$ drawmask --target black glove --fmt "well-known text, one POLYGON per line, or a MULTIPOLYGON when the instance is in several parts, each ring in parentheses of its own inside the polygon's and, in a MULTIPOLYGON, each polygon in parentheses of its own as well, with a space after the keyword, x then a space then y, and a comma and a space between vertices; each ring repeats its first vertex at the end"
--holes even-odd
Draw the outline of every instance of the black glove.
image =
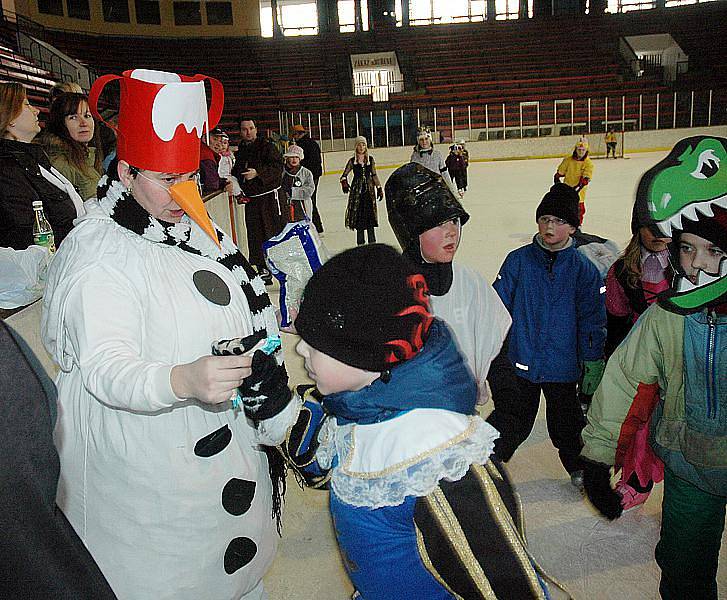
POLYGON ((341 179, 340 181, 342 189, 342 192, 345 194, 349 193, 350 189, 349 182, 345 179, 341 179))
POLYGON ((595 508, 605 517, 611 521, 621 516, 623 510, 621 504, 621 496, 610 486, 610 467, 603 464, 585 461, 584 468, 584 488, 588 498, 595 508))
MULTIPOLYGON (((278 365, 275 356, 283 350, 279 348, 269 355, 261 350, 256 350, 253 355, 251 375, 246 378, 238 389, 245 413, 249 418, 258 421, 270 418, 281 412, 287 405, 293 393, 287 388, 288 376, 284 365, 278 365)), ((265 340, 265 331, 260 331, 244 338, 237 338, 215 342, 212 346, 212 354, 218 356, 247 354, 257 345, 265 340)))
POLYGON ((376 188, 377 200, 380 201, 383 199, 384 195, 384 193, 383 188, 379 187, 376 188))
POLYGON ((284 365, 278 365, 274 355, 269 355, 258 349, 253 355, 251 375, 246 378, 238 389, 246 415, 254 421, 259 421, 271 418, 280 413, 288 404, 292 396, 292 392, 288 387, 288 375, 284 365))
POLYGON ((321 396, 315 386, 309 385, 297 386, 297 394, 303 401, 296 423, 289 430, 285 441, 280 444, 279 448, 287 463, 294 471, 299 482, 308 487, 319 489, 327 489, 331 471, 322 469, 316 460, 316 455, 319 445, 318 434, 328 418, 321 404, 321 396))

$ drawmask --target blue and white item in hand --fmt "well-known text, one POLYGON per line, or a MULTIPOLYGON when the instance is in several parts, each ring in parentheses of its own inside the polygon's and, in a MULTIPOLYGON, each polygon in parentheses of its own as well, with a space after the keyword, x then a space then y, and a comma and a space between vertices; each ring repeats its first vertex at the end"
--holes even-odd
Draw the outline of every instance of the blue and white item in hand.
POLYGON ((288 327, 292 324, 291 309, 297 311, 305 286, 310 278, 330 256, 328 251, 319 238, 312 224, 307 220, 287 224, 280 234, 263 243, 263 248, 267 264, 271 272, 280 283, 280 292, 279 301, 281 317, 280 327, 288 327))

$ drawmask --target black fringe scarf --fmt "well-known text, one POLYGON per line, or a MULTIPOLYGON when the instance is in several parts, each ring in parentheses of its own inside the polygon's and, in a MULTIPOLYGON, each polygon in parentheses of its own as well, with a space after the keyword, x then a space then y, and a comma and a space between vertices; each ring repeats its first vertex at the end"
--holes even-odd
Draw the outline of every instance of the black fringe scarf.
MULTIPOLYGON (((277 321, 263 281, 237 247, 223 231, 214 224, 221 250, 205 234, 204 239, 207 243, 196 246, 190 241, 191 223, 169 223, 151 216, 134 198, 130 191, 125 188, 116 175, 116 160, 107 171, 113 176, 104 175, 99 182, 97 193, 99 203, 116 223, 150 241, 175 246, 184 251, 214 260, 232 273, 246 297, 251 313, 254 333, 264 331, 267 337, 268 330, 277 331, 277 321)), ((286 463, 275 447, 262 446, 267 456, 272 489, 272 515, 275 519, 278 534, 281 530, 282 506, 286 489, 286 463)))

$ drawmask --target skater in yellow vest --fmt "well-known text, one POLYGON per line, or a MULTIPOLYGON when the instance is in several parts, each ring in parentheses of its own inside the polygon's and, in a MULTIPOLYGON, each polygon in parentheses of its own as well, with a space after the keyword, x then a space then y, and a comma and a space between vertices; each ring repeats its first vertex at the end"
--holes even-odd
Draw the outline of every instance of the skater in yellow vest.
POLYGON ((591 160, 588 156, 589 146, 587 139, 585 137, 581 137, 575 146, 571 155, 564 158, 560 164, 554 176, 554 183, 560 183, 562 178, 564 183, 572 187, 579 193, 579 222, 582 223, 585 212, 585 188, 590 182, 593 172, 593 164, 591 160))

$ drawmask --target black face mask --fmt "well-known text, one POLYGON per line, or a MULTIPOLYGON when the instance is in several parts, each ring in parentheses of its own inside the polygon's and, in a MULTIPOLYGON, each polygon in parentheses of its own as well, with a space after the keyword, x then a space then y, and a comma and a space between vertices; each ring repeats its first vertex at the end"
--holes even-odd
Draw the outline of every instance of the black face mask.
POLYGON ((453 280, 453 276, 452 263, 429 263, 425 261, 421 255, 419 247, 415 246, 406 250, 404 254, 415 266, 419 272, 423 275, 427 283, 431 296, 442 296, 448 293, 451 287, 453 280))

